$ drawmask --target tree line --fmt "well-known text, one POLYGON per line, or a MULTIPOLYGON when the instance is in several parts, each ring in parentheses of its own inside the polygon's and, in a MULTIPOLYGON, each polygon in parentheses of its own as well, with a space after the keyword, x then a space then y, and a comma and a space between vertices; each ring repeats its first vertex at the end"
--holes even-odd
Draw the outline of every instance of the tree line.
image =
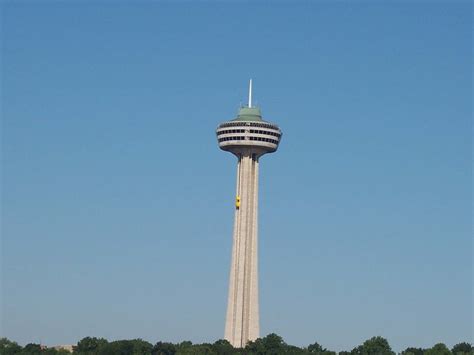
MULTIPOLYGON (((104 338, 88 337, 81 339, 74 348, 73 354, 86 355, 304 355, 308 354, 319 355, 396 355, 385 338, 379 336, 373 337, 351 350, 336 352, 325 348, 316 342, 302 348, 288 344, 278 335, 273 333, 248 343, 245 348, 234 348, 227 340, 219 340, 213 343, 194 344, 188 340, 177 344, 159 341, 154 345, 142 339, 108 341, 104 338)), ((23 347, 17 343, 6 338, 0 338, 0 355, 62 355, 71 354, 66 350, 59 350, 42 346, 38 344, 28 344, 23 347)), ((426 349, 422 348, 410 347, 403 351, 398 355, 474 355, 474 347, 466 342, 462 342, 449 349, 443 342, 426 349)))

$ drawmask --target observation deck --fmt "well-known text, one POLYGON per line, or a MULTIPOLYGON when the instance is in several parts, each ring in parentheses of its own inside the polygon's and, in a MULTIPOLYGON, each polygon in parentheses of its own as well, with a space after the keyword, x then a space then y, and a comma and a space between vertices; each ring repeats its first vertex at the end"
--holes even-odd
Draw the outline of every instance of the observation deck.
POLYGON ((274 124, 263 120, 260 109, 256 107, 241 107, 238 116, 233 120, 225 122, 219 125, 216 131, 218 142, 220 149, 231 152, 235 154, 239 154, 244 150, 250 149, 259 155, 275 152, 278 148, 279 143, 281 139, 282 133, 279 127, 274 124))

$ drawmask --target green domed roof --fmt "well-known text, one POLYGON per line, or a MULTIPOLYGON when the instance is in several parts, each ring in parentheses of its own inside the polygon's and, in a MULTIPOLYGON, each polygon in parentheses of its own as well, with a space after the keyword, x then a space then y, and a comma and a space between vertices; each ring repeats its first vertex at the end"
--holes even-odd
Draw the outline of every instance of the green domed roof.
POLYGON ((263 121, 260 109, 257 107, 240 107, 238 115, 233 121, 263 121))

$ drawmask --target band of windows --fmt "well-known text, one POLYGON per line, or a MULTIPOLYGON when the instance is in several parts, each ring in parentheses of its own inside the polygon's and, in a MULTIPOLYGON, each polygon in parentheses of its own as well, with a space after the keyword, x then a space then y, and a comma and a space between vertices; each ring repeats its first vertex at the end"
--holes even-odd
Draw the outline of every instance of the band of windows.
MULTIPOLYGON (((281 134, 279 133, 267 131, 257 130, 252 130, 252 129, 248 131, 251 133, 258 134, 262 134, 271 135, 280 138, 281 136, 281 134)), ((244 133, 245 133, 245 130, 241 129, 234 129, 230 130, 225 130, 217 132, 217 134, 218 136, 224 134, 244 133)))
POLYGON ((222 134, 237 133, 245 133, 245 130, 243 129, 231 129, 233 130, 228 130, 220 131, 216 134, 220 135, 222 134))
MULTIPOLYGON (((259 137, 248 137, 249 140, 256 141, 261 141, 276 144, 274 145, 278 145, 278 141, 269 138, 259 137)), ((233 137, 227 137, 219 138, 218 140, 219 144, 220 142, 236 140, 245 140, 246 138, 247 137, 239 136, 235 136, 233 137)))
POLYGON ((280 136, 281 138, 281 134, 279 133, 267 131, 256 130, 252 130, 251 128, 250 133, 262 134, 271 135, 279 138, 280 136))
POLYGON ((272 139, 261 137, 249 137, 250 140, 258 141, 262 141, 272 143, 278 145, 278 141, 272 139))
POLYGON ((220 125, 219 128, 230 127, 235 127, 250 126, 255 127, 268 128, 272 129, 279 130, 278 126, 271 124, 252 122, 228 122, 220 125))
POLYGON ((219 142, 234 140, 245 140, 245 137, 241 136, 234 136, 232 137, 227 137, 219 138, 218 141, 219 142))

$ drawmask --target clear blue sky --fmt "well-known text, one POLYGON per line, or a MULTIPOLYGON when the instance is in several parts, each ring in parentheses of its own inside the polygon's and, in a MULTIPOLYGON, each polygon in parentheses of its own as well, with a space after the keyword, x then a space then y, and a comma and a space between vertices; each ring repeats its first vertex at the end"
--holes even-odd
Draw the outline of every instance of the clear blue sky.
POLYGON ((233 218, 236 160, 216 147, 215 128, 221 122, 235 117, 240 102, 245 102, 248 78, 254 78, 254 96, 266 119, 280 125, 284 133, 279 151, 262 159, 260 193, 260 241, 261 333, 278 332, 287 342, 302 346, 316 341, 334 350, 350 349, 373 335, 384 335, 398 352, 409 345, 426 347, 438 342, 472 341, 471 141, 472 59, 472 8, 470 2, 233 2, 8 1, 2 3, 2 335, 20 342, 71 343, 89 335, 112 339, 141 337, 148 340, 210 342, 223 337, 233 218))

